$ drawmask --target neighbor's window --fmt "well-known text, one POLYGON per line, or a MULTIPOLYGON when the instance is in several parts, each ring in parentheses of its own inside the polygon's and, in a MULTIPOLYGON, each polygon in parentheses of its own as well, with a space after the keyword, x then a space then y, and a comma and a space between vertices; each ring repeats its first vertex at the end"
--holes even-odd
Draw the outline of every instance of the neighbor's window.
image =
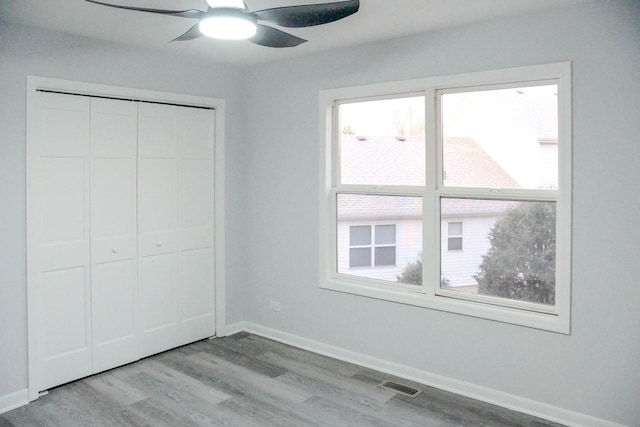
POLYGON ((329 228, 320 234, 329 255, 326 259, 327 274, 322 287, 563 332, 569 329, 570 189, 570 66, 565 63, 372 86, 369 94, 366 87, 328 91, 323 94, 328 110, 327 156, 323 161, 327 184, 321 220, 329 228))
POLYGON ((448 251, 461 251, 463 247, 462 242, 462 222, 448 222, 448 234, 447 247, 448 251))
POLYGON ((395 225, 387 225, 361 226, 350 226, 349 268, 357 267, 386 266, 391 266, 395 265, 396 255, 396 230, 395 225))

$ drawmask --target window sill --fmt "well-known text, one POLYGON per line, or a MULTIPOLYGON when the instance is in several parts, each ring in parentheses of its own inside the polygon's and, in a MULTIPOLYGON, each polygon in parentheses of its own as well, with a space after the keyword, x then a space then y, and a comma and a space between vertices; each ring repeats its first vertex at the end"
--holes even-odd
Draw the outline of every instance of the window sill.
POLYGON ((345 280, 339 277, 331 277, 319 286, 323 289, 334 291, 392 302, 420 307, 494 321, 569 335, 570 334, 569 319, 561 314, 553 314, 537 312, 495 305, 488 303, 464 300, 451 297, 426 293, 422 287, 418 287, 414 290, 405 288, 397 288, 385 287, 345 280))

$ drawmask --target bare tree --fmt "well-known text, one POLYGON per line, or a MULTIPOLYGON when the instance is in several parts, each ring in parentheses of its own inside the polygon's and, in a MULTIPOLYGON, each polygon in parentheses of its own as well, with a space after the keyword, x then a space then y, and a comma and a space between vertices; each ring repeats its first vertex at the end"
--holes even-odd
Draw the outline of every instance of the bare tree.
POLYGON ((393 103, 390 120, 394 134, 400 136, 425 136, 425 120, 423 111, 417 111, 417 109, 410 104, 402 103, 403 104, 393 103))

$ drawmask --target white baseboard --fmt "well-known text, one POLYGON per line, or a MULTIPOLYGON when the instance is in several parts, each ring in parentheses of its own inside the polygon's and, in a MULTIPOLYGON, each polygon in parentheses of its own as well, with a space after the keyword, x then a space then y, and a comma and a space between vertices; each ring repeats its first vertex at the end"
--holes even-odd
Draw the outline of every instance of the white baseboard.
POLYGON ((0 396, 0 414, 7 412, 29 403, 28 393, 28 389, 24 389, 7 395, 0 396))
POLYGON ((623 425, 544 403, 489 388, 442 376, 414 368, 344 349, 284 332, 248 322, 240 322, 226 326, 227 335, 244 331, 313 352, 396 376, 468 397, 551 421, 569 426, 582 427, 624 427, 623 425))
POLYGON ((225 326, 224 331, 222 331, 217 335, 220 336, 229 336, 237 333, 242 332, 247 330, 247 327, 246 322, 242 321, 240 322, 239 322, 228 325, 225 326))

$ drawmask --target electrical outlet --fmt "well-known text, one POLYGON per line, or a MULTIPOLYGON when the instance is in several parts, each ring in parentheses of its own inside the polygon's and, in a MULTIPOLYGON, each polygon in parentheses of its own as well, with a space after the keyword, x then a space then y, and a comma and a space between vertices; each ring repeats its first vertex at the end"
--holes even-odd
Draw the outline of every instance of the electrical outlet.
POLYGON ((281 310, 281 306, 280 302, 272 300, 270 302, 270 309, 273 311, 280 312, 281 310))

